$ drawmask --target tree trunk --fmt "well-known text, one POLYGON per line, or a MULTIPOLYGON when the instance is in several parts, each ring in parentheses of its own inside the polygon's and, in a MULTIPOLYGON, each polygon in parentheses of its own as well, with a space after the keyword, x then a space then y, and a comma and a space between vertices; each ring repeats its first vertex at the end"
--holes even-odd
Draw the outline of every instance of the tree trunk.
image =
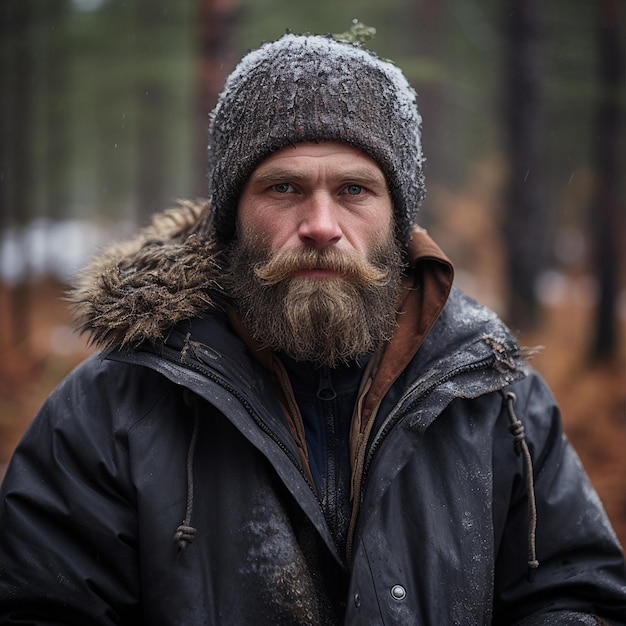
MULTIPOLYGON (((34 57, 30 26, 32 22, 33 8, 30 0, 10 3, 8 11, 8 25, 12 38, 11 42, 12 64, 9 112, 9 118, 11 122, 9 157, 12 165, 11 172, 11 193, 7 203, 8 222, 16 228, 17 232, 23 231, 29 223, 33 213, 32 208, 34 183, 33 140, 32 136, 34 100, 33 95, 34 57)), ((28 262, 30 255, 22 248, 19 252, 25 261, 25 270, 12 290, 10 313, 13 345, 28 349, 30 330, 30 276, 28 262)))
POLYGON ((216 103, 226 77, 232 65, 232 36, 238 8, 238 0, 199 0, 197 7, 198 16, 197 37, 196 113, 196 137, 194 166, 195 172, 195 195, 205 198, 208 192, 207 171, 207 151, 209 115, 216 103))
POLYGON ((65 0, 48 0, 44 3, 46 27, 42 31, 43 67, 45 131, 46 137, 44 163, 45 170, 44 179, 44 215, 56 221, 66 216, 69 202, 68 193, 68 185, 69 139, 70 135, 67 96, 69 89, 67 55, 65 49, 66 44, 60 31, 65 7, 65 0))
MULTIPOLYGON (((426 185, 428 190, 430 182, 443 179, 443 171, 446 167, 444 160, 445 151, 441 149, 442 143, 442 124, 441 105, 442 97, 441 80, 431 80, 422 85, 417 90, 417 104, 423 120, 422 135, 423 152, 427 157, 428 167, 426 185)), ((411 39, 412 48, 411 52, 417 57, 437 59, 441 57, 443 44, 441 38, 441 17, 443 6, 436 0, 429 0, 425 2, 417 1, 411 5, 411 20, 418 25, 421 33, 420 37, 415 37, 411 39)), ((418 218, 420 225, 428 229, 432 226, 434 216, 428 212, 428 203, 426 203, 418 218)))
POLYGON ((591 355, 594 360, 611 358, 616 352, 617 331, 616 308, 620 261, 620 249, 624 244, 624 207, 623 203, 624 143, 624 40, 623 31, 624 17, 623 4, 618 0, 598 0, 597 7, 598 13, 597 36, 599 91, 595 116, 594 148, 595 172, 595 183, 589 218, 594 250, 593 264, 598 281, 599 293, 591 355))
POLYGON ((156 60, 162 58, 164 21, 167 17, 161 0, 136 0, 134 5, 135 43, 135 64, 140 70, 136 85, 136 193, 138 216, 139 222, 146 223, 154 212, 163 208, 167 177, 165 129, 162 125, 167 123, 165 113, 168 96, 164 78, 160 77, 151 66, 156 60))
POLYGON ((10 212, 11 208, 10 197, 12 190, 12 166, 10 154, 13 128, 10 119, 12 112, 12 87, 11 83, 12 75, 11 62, 13 55, 11 32, 13 27, 9 2, 0 3, 0 233, 4 233, 10 222, 10 212))
POLYGON ((541 85, 542 79, 541 55, 540 10, 539 0, 509 0, 505 5, 505 21, 504 112, 506 151, 508 158, 509 176, 505 199, 503 231, 507 255, 507 270, 509 289, 507 320, 516 330, 531 330, 538 324, 539 308, 535 290, 536 281, 547 263, 547 209, 543 195, 544 183, 544 171, 542 138, 544 127, 544 105, 541 85))

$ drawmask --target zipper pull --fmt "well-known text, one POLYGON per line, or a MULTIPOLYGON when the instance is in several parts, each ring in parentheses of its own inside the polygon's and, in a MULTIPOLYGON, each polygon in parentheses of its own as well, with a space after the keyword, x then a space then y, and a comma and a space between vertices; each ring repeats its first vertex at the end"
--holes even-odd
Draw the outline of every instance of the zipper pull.
POLYGON ((332 384, 330 370, 328 366, 324 366, 320 372, 319 383, 317 394, 318 399, 325 401, 330 401, 336 398, 337 395, 332 384))

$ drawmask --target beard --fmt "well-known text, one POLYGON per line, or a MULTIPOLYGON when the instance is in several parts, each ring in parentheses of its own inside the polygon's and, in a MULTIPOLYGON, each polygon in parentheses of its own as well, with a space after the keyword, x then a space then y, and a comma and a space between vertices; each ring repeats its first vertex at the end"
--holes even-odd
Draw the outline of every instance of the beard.
POLYGON ((261 346, 284 352, 294 359, 333 367, 373 352, 393 335, 396 325, 396 301, 399 293, 404 265, 402 251, 391 234, 388 240, 373 250, 368 260, 358 254, 330 248, 306 248, 271 252, 269 245, 261 238, 239 237, 229 248, 226 287, 248 330, 261 346), (297 272, 313 269, 329 270, 336 274, 329 278, 298 277, 297 272))

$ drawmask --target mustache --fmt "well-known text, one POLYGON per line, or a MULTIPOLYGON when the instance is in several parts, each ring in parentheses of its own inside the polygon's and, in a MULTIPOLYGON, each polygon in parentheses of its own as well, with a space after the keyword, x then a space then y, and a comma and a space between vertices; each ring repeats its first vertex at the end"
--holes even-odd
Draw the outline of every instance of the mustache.
POLYGON ((253 269, 255 274, 262 284, 269 286, 277 284, 291 277, 297 272, 312 270, 321 270, 332 271, 340 277, 359 285, 384 286, 390 280, 391 272, 387 264, 382 262, 378 263, 376 259, 383 256, 381 251, 374 251, 373 260, 368 260, 355 253, 333 249, 303 248, 305 249, 277 251, 268 261, 256 264, 253 269))

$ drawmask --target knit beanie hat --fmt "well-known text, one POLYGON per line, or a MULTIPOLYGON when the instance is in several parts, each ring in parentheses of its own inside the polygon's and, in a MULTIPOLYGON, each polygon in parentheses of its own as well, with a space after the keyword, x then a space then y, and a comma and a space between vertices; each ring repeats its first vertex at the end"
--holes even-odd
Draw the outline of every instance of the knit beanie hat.
POLYGON ((345 143, 360 149, 377 163, 386 176, 393 202, 396 234, 401 244, 406 244, 425 192, 421 143, 421 118, 416 105, 416 95, 399 69, 356 44, 339 41, 329 36, 288 34, 247 54, 230 75, 211 115, 209 129, 209 166, 210 198, 216 235, 223 243, 229 242, 235 233, 237 202, 246 181, 261 161, 271 153, 300 142, 332 141, 345 143))

